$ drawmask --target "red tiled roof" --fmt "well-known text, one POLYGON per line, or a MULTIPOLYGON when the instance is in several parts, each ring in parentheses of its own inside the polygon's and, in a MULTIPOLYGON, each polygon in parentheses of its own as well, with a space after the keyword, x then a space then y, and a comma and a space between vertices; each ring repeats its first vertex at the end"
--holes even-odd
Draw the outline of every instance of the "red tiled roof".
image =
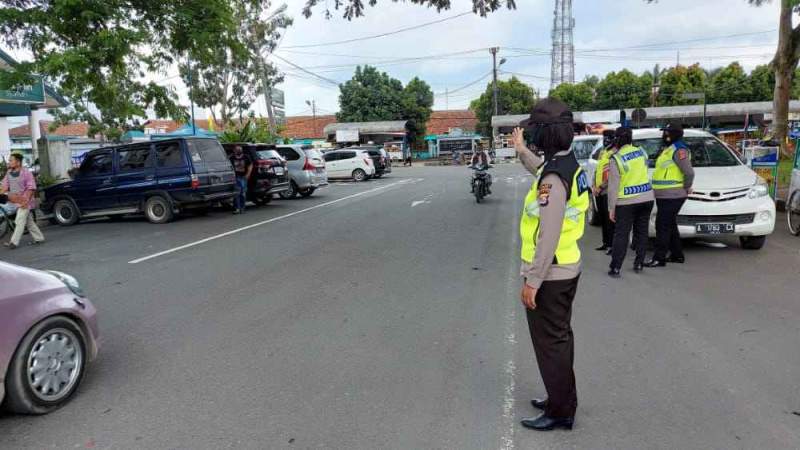
POLYGON ((325 138, 323 130, 328 124, 335 123, 336 119, 335 115, 319 115, 315 117, 313 116, 294 116, 286 118, 286 125, 282 135, 287 138, 300 139, 321 139, 325 138))
MULTIPOLYGON (((50 132, 50 126, 53 122, 41 120, 39 123, 41 136, 59 136, 82 137, 88 137, 89 127, 88 123, 82 122, 71 123, 57 127, 54 131, 50 132)), ((9 130, 10 137, 31 137, 31 132, 29 124, 26 124, 9 130)))
POLYGON ((446 134, 451 128, 459 128, 466 132, 474 132, 478 121, 474 113, 470 110, 449 110, 445 111, 433 111, 426 127, 426 134, 446 134))

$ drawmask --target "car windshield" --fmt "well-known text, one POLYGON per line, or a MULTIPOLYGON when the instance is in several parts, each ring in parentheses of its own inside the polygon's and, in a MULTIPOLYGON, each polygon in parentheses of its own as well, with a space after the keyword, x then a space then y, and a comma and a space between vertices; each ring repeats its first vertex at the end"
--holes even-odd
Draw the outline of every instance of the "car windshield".
POLYGON ((314 159, 323 159, 322 155, 318 150, 314 149, 304 149, 304 151, 307 157, 314 159))
POLYGON ((283 159, 277 151, 273 150, 260 150, 256 152, 260 160, 261 159, 276 159, 281 160, 283 159))
MULTIPOLYGON (((695 167, 727 167, 741 165, 737 157, 728 149, 714 137, 709 136, 705 137, 688 137, 683 140, 690 149, 692 165, 695 167)), ((648 156, 651 160, 655 160, 659 152, 663 146, 662 140, 658 138, 635 140, 634 145, 641 147, 647 152, 648 156)))
POLYGON ((575 155, 577 160, 588 160, 598 141, 594 139, 590 140, 577 140, 573 142, 573 151, 575 155))

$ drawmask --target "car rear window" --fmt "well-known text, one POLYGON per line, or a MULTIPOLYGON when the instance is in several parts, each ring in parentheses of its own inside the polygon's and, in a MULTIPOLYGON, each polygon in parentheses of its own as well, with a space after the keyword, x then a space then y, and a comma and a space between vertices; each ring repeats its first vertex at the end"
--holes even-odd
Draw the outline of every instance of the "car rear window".
POLYGON ((323 159, 323 158, 322 154, 317 150, 312 148, 310 149, 304 149, 305 154, 308 158, 317 159, 323 159))
MULTIPOLYGON (((740 165, 738 158, 726 147, 714 138, 710 137, 692 137, 684 138, 684 141, 690 150, 692 165, 695 167, 723 167, 740 165)), ((663 141, 659 138, 635 140, 634 145, 641 147, 647 152, 649 158, 653 160, 657 158, 658 153, 663 147, 663 141)))
POLYGON ((273 150, 258 150, 257 153, 259 159, 275 159, 284 160, 281 156, 277 151, 273 150))
POLYGON ((193 162, 197 162, 202 161, 208 163, 215 163, 228 161, 226 154, 219 142, 212 139, 188 139, 186 144, 193 162))

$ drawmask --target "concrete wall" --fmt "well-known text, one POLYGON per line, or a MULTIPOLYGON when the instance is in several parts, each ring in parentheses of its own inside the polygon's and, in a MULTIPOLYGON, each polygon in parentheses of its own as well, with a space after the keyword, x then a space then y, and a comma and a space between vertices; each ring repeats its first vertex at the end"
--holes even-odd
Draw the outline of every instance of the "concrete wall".
POLYGON ((51 176, 57 179, 69 179, 68 171, 72 168, 72 153, 69 142, 65 140, 40 140, 39 156, 40 160, 40 168, 41 174, 51 176))

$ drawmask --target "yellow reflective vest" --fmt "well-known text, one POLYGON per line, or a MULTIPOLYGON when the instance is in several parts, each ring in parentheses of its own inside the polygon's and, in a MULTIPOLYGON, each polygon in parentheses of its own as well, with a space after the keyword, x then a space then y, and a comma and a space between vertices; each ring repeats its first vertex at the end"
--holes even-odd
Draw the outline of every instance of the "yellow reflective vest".
POLYGON ((557 173, 564 181, 568 181, 569 193, 561 232, 555 255, 555 264, 574 264, 580 261, 581 255, 578 243, 584 232, 586 212, 589 206, 589 188, 588 177, 576 160, 574 154, 554 157, 539 170, 537 182, 533 183, 529 192, 526 196, 520 224, 520 232, 522 244, 521 255, 522 260, 528 263, 532 263, 535 257, 540 221, 539 187, 544 176, 551 173, 557 173))
POLYGON ((598 162, 595 170, 594 183, 594 187, 599 187, 603 184, 604 180, 605 172, 607 169, 611 157, 612 151, 610 148, 602 149, 599 155, 598 162))
POLYGON ((632 198, 652 190, 652 186, 649 180, 647 162, 648 156, 644 150, 629 144, 623 147, 615 154, 611 157, 616 161, 620 174, 620 181, 618 195, 618 199, 632 198))
MULTIPOLYGON (((676 145, 673 144, 663 150, 659 155, 656 161, 655 169, 653 173, 652 182, 653 189, 659 190, 664 189, 669 189, 682 188, 684 184, 684 175, 681 169, 674 161, 674 154, 677 149, 676 145)), ((685 148, 685 145, 678 144, 681 148, 685 148)))

